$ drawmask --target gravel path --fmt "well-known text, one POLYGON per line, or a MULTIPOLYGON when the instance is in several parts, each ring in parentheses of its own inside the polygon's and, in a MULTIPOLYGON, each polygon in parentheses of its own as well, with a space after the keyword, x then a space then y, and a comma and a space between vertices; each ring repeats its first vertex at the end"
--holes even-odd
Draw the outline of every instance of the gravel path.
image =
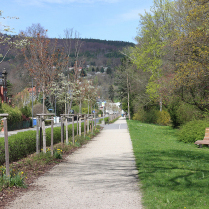
POLYGON ((78 150, 67 158, 67 162, 61 163, 40 178, 33 184, 38 186, 19 197, 6 208, 9 209, 52 209, 56 208, 63 209, 136 209, 142 209, 141 196, 138 185, 137 173, 132 148, 132 146, 125 119, 121 118, 113 124, 109 125, 105 125, 105 127, 101 133, 86 145, 82 148, 78 150))

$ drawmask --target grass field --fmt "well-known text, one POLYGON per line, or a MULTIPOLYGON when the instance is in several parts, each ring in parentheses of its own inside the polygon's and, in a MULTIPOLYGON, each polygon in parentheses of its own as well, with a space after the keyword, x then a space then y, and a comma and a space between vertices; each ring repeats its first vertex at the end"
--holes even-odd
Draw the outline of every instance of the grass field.
POLYGON ((140 182, 140 186, 143 196, 143 203, 146 209, 161 209, 165 208, 182 209, 209 209, 209 148, 199 148, 193 144, 186 144, 177 140, 177 131, 167 126, 159 126, 150 124, 146 124, 136 121, 127 121, 132 142, 138 170, 138 174, 140 182))

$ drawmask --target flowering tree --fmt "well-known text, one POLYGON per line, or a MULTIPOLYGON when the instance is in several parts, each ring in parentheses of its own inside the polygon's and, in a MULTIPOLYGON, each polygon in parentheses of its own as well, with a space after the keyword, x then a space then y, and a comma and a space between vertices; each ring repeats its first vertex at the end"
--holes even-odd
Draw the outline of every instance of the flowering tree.
POLYGON ((65 104, 65 114, 67 114, 67 105, 72 98, 73 94, 72 87, 72 82, 69 81, 66 76, 65 77, 63 73, 59 74, 58 75, 58 80, 57 82, 53 81, 50 88, 51 94, 55 95, 58 99, 58 102, 61 103, 65 104), (70 90, 71 88, 71 92, 70 90))
POLYGON ((29 70, 30 74, 35 80, 36 84, 41 90, 43 94, 43 114, 44 112, 44 103, 45 95, 48 91, 51 85, 51 84, 61 67, 59 60, 60 55, 60 51, 56 49, 56 45, 54 46, 50 45, 50 40, 45 38, 43 35, 37 34, 37 37, 28 39, 28 43, 26 47, 24 47, 23 51, 25 58, 26 62, 25 67, 29 70))
MULTIPOLYGON (((0 27, 4 29, 0 30, 0 45, 6 45, 7 47, 7 49, 4 54, 0 54, 0 59, 1 57, 0 65, 3 62, 7 55, 11 50, 12 49, 17 48, 21 48, 26 44, 26 40, 24 39, 19 39, 18 37, 14 38, 10 35, 5 35, 5 33, 14 33, 13 29, 8 26, 3 24, 0 21, 0 27)), ((7 19, 1 15, 3 11, 0 10, 0 18, 5 19, 7 19)), ((12 19, 20 19, 17 17, 8 17, 6 18, 12 19)))

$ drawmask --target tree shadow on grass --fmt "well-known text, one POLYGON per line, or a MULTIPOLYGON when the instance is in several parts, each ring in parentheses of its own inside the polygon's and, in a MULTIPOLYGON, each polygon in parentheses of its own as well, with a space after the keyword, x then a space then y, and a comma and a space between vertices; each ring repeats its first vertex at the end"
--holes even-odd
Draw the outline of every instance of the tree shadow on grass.
POLYGON ((167 151, 157 151, 155 150, 151 153, 141 152, 137 154, 137 162, 136 164, 139 170, 138 174, 140 179, 143 180, 150 179, 151 184, 157 187, 165 187, 169 190, 173 190, 181 188, 182 189, 186 189, 190 188, 198 190, 205 189, 209 192, 209 187, 207 187, 209 180, 209 165, 208 167, 209 159, 209 155, 206 153, 201 153, 197 151, 173 150, 175 149, 167 151), (141 155, 143 156, 143 160, 139 160, 141 155))

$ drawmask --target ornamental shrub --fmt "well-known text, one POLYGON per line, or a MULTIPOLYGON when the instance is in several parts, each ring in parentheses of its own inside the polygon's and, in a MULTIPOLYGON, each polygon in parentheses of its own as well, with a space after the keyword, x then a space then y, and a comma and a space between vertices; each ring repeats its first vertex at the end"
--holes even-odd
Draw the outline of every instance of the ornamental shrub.
POLYGON ((145 118, 146 112, 142 109, 144 108, 141 108, 137 111, 138 112, 133 115, 133 120, 137 120, 143 122, 147 121, 146 120, 146 116, 145 118))
POLYGON ((32 115, 31 108, 27 106, 25 106, 20 109, 20 111, 23 113, 21 114, 27 117, 27 118, 32 117, 32 115))
POLYGON ((158 111, 157 114, 157 124, 162 125, 169 125, 171 120, 170 115, 166 110, 161 110, 163 111, 158 111))
POLYGON ((195 120, 191 121, 182 126, 179 131, 178 136, 179 141, 181 141, 187 143, 193 143, 198 140, 203 140, 203 139, 205 135, 205 131, 206 127, 209 127, 209 121, 203 120, 195 120))
POLYGON ((2 109, 4 113, 8 113, 9 114, 7 124, 8 122, 8 126, 9 126, 15 123, 22 121, 22 112, 16 107, 14 108, 5 103, 2 104, 2 109))

